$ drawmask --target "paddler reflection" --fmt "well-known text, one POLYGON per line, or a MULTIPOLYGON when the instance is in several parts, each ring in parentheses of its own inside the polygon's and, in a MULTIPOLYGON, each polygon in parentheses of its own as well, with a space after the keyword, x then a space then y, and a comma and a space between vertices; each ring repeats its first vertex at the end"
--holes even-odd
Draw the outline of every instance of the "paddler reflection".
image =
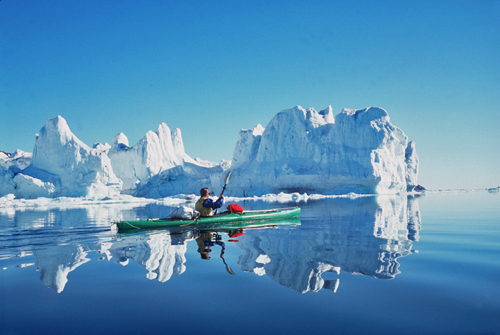
POLYGON ((220 241, 213 242, 214 234, 213 232, 204 232, 200 234, 200 235, 196 240, 196 241, 198 245, 198 251, 200 254, 202 259, 209 260, 210 258, 210 252, 212 251, 211 247, 212 247, 216 244, 220 245, 222 248, 222 254, 224 251, 225 247, 224 242, 220 241))
MULTIPOLYGON (((221 248, 220 258, 222 259, 226 267, 227 272, 235 276, 235 274, 225 261, 224 256, 225 248, 225 244, 222 240, 222 238, 220 234, 212 232, 202 232, 196 240, 198 247, 198 251, 200 254, 201 258, 206 260, 210 260, 210 254, 212 251, 212 247, 218 244, 221 248)), ((240 234, 242 236, 242 230, 240 234)))

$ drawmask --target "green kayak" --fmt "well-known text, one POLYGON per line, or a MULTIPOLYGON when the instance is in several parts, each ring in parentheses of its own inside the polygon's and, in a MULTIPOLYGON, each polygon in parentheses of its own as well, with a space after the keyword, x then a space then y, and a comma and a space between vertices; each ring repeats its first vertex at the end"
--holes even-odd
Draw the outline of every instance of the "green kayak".
POLYGON ((299 216, 301 209, 297 207, 296 208, 276 209, 267 210, 245 211, 242 213, 223 213, 208 217, 201 217, 193 220, 151 219, 144 221, 122 221, 117 223, 118 228, 120 231, 137 229, 146 229, 172 227, 194 227, 217 226, 244 221, 247 223, 268 220, 280 220, 296 218, 299 216))

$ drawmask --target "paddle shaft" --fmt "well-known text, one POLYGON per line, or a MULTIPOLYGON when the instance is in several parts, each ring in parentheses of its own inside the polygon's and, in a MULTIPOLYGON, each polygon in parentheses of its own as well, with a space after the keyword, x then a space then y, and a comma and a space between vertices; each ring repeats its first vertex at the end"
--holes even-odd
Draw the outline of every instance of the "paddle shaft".
MULTIPOLYGON (((219 200, 221 196, 222 197, 228 183, 232 174, 232 170, 230 170, 226 175, 225 180, 225 184, 219 198, 219 200)), ((217 214, 217 208, 215 211, 215 214, 217 214)))
POLYGON ((221 193, 222 196, 224 192, 227 185, 228 184, 225 184, 221 193))

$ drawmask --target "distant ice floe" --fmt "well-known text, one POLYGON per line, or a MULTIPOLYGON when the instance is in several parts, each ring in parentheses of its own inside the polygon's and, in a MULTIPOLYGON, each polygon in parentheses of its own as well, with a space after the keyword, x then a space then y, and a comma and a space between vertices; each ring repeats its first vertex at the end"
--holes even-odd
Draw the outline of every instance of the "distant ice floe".
POLYGON ((497 188, 490 188, 470 189, 448 189, 430 190, 426 190, 425 193, 463 193, 482 192, 487 191, 491 193, 495 193, 500 191, 500 187, 495 187, 497 188))
MULTIPOLYGON (((0 197, 0 213, 14 210, 31 209, 36 209, 43 210, 51 208, 73 208, 102 205, 127 205, 131 208, 145 206, 149 204, 159 204, 167 206, 175 206, 184 205, 189 207, 193 207, 199 196, 195 194, 182 194, 156 199, 140 197, 136 197, 129 195, 118 195, 112 198, 96 199, 98 200, 85 197, 68 197, 48 198, 42 197, 34 199, 17 199, 14 194, 8 194, 0 197)), ((278 194, 266 194, 259 196, 244 197, 225 196, 225 203, 247 201, 263 201, 271 203, 285 204, 306 202, 310 200, 335 199, 341 198, 354 199, 369 197, 389 197, 392 195, 362 194, 357 194, 352 192, 345 194, 333 195, 298 193, 286 193, 282 192, 278 194)), ((496 188, 478 189, 461 189, 427 190, 424 192, 403 192, 409 196, 419 196, 426 193, 459 193, 482 192, 496 193, 500 192, 500 187, 496 188)))
MULTIPOLYGON (((86 197, 69 197, 25 199, 17 199, 13 193, 0 197, 0 212, 10 209, 38 209, 43 210, 51 208, 74 208, 99 205, 105 205, 126 204, 132 207, 138 207, 153 203, 169 206, 187 205, 194 208, 194 204, 199 197, 194 194, 189 195, 181 194, 174 196, 156 199, 136 197, 129 195, 119 195, 112 198, 106 198, 98 200, 90 199, 86 197)), ((307 202, 309 200, 314 200, 340 198, 347 198, 354 199, 362 197, 371 197, 377 195, 371 194, 359 194, 351 193, 343 195, 333 195, 289 193, 283 193, 277 194, 266 194, 261 196, 241 197, 225 196, 226 203, 244 201, 263 201, 273 203, 307 202)))

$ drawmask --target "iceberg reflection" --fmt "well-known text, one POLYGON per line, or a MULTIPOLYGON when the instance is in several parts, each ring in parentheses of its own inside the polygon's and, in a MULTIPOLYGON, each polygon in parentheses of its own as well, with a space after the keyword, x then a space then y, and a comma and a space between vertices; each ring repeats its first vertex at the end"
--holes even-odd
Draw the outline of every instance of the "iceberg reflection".
MULTIPOLYGON (((285 287, 304 293, 310 291, 317 292, 322 289, 329 289, 335 292, 339 286, 339 279, 323 279, 322 275, 327 272, 339 275, 341 270, 353 274, 366 275, 381 279, 391 279, 400 273, 397 259, 412 254, 412 241, 418 241, 420 226, 420 214, 417 200, 412 197, 401 196, 371 197, 355 199, 341 199, 317 201, 303 209, 304 217, 299 228, 265 229, 243 229, 237 237, 237 246, 242 250, 238 260, 238 266, 242 271, 255 273, 260 276, 266 275, 285 287)), ((193 240, 193 245, 205 260, 210 258, 206 250, 214 237, 214 233, 206 231, 192 231, 182 234, 159 233, 149 236, 146 240, 142 237, 124 239, 113 244, 109 251, 116 262, 126 265, 130 259, 140 264, 148 270, 147 278, 168 281, 174 272, 181 275, 185 270, 187 242, 193 240)), ((236 230, 218 229, 218 233, 227 233, 231 239, 236 230)))
POLYGON ((327 271, 339 274, 341 270, 354 274, 366 275, 381 279, 391 279, 400 273, 397 259, 409 255, 412 251, 412 241, 418 241, 420 226, 420 216, 417 199, 402 197, 363 198, 354 200, 323 201, 312 207, 307 207, 300 229, 286 229, 263 231, 250 231, 239 239, 238 245, 242 251, 237 263, 241 270, 254 273, 260 276, 265 274, 281 285, 302 293, 310 291, 316 292, 324 288, 336 291, 339 285, 339 279, 331 280, 324 280, 321 275, 327 271))
POLYGON ((194 239, 194 232, 190 231, 180 234, 172 234, 166 232, 149 235, 146 239, 143 235, 137 236, 129 236, 113 244, 106 252, 114 258, 115 262, 122 265, 127 265, 130 259, 141 265, 147 269, 147 279, 156 279, 161 282, 167 282, 175 272, 178 276, 185 272, 186 268, 185 264, 186 260, 185 254, 187 249, 187 242, 194 239))
MULTIPOLYGON (((340 198, 311 201, 302 206, 301 220, 277 223, 280 229, 254 229, 260 225, 248 224, 243 227, 217 226, 175 233, 165 230, 119 235, 100 225, 107 218, 120 214, 119 210, 100 209, 102 216, 94 208, 90 214, 88 210, 77 209, 69 211, 21 212, 16 215, 28 215, 30 220, 14 220, 12 229, 0 234, 0 238, 6 250, 0 260, 15 257, 33 257, 42 282, 59 293, 63 291, 68 281, 68 274, 91 260, 89 253, 93 252, 99 254, 98 260, 107 260, 125 266, 132 260, 147 270, 146 277, 151 280, 168 281, 174 273, 178 275, 186 272, 188 244, 201 258, 210 259, 208 251, 212 251, 224 260, 224 241, 232 241, 241 251, 236 265, 243 271, 269 277, 281 285, 299 292, 317 292, 323 289, 338 290, 340 272, 366 275, 381 279, 391 279, 400 273, 398 258, 412 254, 413 241, 418 241, 421 222, 417 198, 403 196, 340 198), (73 222, 91 221, 98 226, 74 227, 73 222), (288 226, 300 223, 298 227, 288 226)), ((33 265, 24 260, 18 267, 33 265)), ((231 268, 226 264, 227 272, 234 274, 231 268)))
POLYGON ((87 253, 82 246, 70 245, 60 245, 34 251, 34 255, 36 258, 36 264, 37 269, 40 273, 40 278, 44 285, 55 290, 58 294, 63 291, 68 280, 67 275, 81 265, 91 260, 86 257, 87 253))

